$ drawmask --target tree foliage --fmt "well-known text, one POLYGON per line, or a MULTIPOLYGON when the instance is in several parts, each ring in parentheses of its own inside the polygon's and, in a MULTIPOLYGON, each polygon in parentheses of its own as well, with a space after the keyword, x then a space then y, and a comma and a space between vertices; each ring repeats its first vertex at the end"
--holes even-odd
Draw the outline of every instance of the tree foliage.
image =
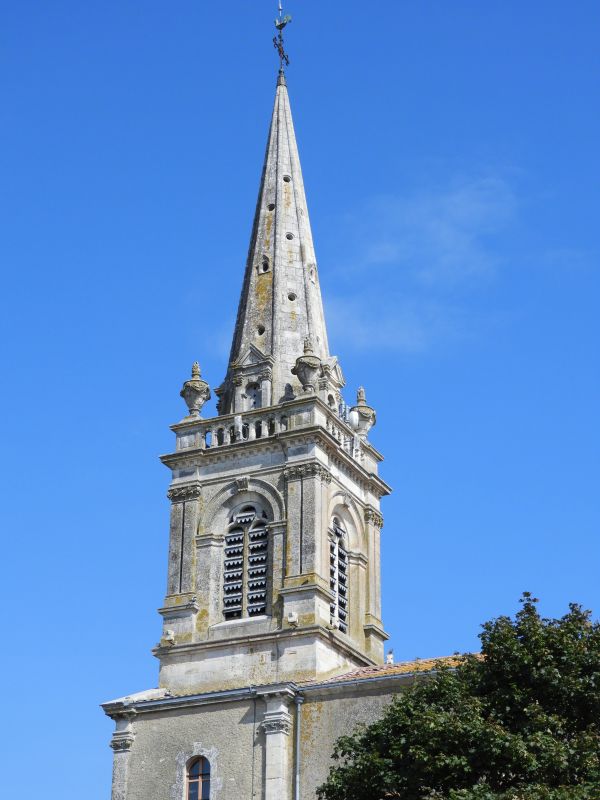
POLYGON ((525 593, 515 619, 503 616, 482 625, 481 654, 461 656, 456 667, 448 668, 441 661, 437 670, 416 680, 395 698, 382 719, 338 740, 333 756, 335 763, 325 784, 318 791, 319 800, 378 800, 391 797, 400 800, 600 800, 600 627, 579 605, 571 604, 568 613, 558 620, 539 617, 536 599, 525 593))

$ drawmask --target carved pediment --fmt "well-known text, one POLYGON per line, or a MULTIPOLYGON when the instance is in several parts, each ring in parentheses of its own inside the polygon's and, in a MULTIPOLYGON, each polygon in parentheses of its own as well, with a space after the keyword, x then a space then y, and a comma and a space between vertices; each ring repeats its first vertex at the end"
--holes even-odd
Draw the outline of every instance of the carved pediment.
POLYGON ((232 366, 235 367, 246 367, 263 364, 271 359, 257 347, 255 345, 251 344, 245 352, 232 366))
POLYGON ((345 379, 337 357, 331 356, 324 362, 330 375, 330 379, 340 388, 345 387, 345 379))

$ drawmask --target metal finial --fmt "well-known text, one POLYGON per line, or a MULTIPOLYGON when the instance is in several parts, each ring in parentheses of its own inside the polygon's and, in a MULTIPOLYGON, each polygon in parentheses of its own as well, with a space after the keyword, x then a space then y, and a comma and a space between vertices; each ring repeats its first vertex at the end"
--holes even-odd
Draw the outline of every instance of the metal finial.
POLYGON ((279 14, 275 21, 275 26, 278 32, 278 33, 273 39, 273 43, 278 52, 280 60, 280 71, 283 71, 284 65, 289 66, 289 58, 284 48, 283 29, 293 20, 290 15, 283 15, 283 11, 282 0, 279 0, 278 6, 279 14))

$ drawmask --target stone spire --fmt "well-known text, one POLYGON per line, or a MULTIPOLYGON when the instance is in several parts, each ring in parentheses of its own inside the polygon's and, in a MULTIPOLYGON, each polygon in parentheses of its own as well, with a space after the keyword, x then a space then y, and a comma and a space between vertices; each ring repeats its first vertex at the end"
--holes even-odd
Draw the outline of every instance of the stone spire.
POLYGON ((302 392, 303 388, 292 372, 298 358, 303 353, 305 339, 310 338, 314 353, 325 365, 330 362, 318 273, 299 156, 285 77, 281 69, 278 80, 274 106, 256 211, 226 381, 217 393, 221 395, 220 414, 237 411, 233 384, 247 383, 251 362, 257 367, 256 384, 260 383, 258 371, 272 375, 270 397, 262 399, 261 406, 276 404, 302 392))

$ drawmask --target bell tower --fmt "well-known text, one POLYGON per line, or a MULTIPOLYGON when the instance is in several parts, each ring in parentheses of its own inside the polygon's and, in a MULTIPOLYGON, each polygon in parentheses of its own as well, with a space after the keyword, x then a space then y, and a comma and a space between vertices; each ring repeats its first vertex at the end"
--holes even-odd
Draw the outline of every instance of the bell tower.
POLYGON ((167 593, 162 609, 163 635, 154 652, 160 661, 160 685, 179 695, 252 685, 322 679, 363 666, 383 663, 384 630, 381 622, 380 579, 380 499, 391 491, 377 474, 382 457, 367 439, 376 417, 360 387, 355 404, 348 408, 343 399, 344 378, 338 359, 330 354, 319 283, 319 276, 286 80, 280 70, 256 210, 229 362, 224 381, 216 390, 219 416, 205 420, 199 415, 211 392, 196 363, 181 392, 190 413, 174 426, 175 451, 161 458, 173 475, 168 494, 171 506, 167 593))

